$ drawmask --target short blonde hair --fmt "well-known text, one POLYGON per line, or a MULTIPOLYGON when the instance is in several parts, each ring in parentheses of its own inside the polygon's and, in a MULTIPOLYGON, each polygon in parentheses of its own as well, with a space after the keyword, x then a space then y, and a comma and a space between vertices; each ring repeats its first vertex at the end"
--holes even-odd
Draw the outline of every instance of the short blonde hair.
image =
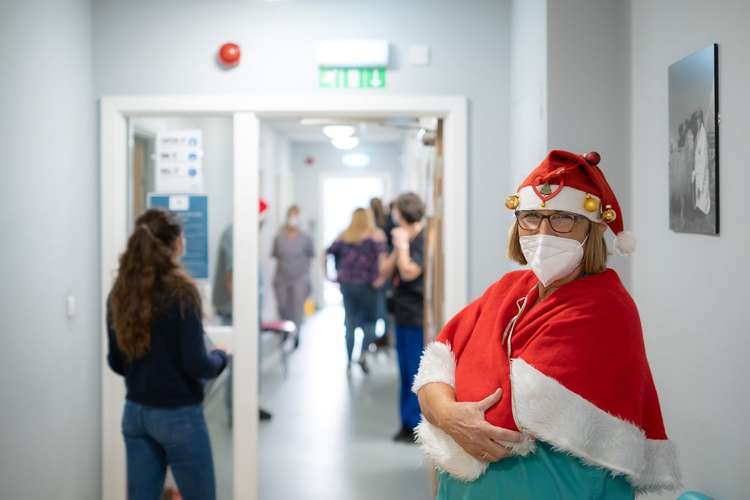
MULTIPOLYGON (((587 274, 595 274, 603 272, 607 269, 607 260, 608 252, 606 242, 603 235, 606 230, 607 226, 603 224, 592 222, 589 235, 584 246, 584 251, 582 263, 583 272, 587 274)), ((527 262, 520 245, 518 223, 514 222, 510 229, 508 237, 506 254, 509 259, 522 265, 526 265, 527 262)))

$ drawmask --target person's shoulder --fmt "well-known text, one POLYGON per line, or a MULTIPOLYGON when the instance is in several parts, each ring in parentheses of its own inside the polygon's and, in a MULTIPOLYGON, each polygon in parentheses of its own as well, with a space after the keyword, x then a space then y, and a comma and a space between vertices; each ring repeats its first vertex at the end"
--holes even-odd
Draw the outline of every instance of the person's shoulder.
POLYGON ((638 318, 638 313, 636 304, 615 270, 609 268, 602 272, 587 276, 583 279, 582 283, 586 284, 585 292, 577 303, 578 307, 597 312, 599 316, 609 321, 613 319, 638 318))

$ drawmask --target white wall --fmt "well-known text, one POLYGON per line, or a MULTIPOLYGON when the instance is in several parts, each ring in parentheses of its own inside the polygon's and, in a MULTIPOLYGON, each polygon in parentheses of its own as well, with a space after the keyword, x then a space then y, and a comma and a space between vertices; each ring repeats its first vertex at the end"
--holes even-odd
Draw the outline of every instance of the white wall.
POLYGON ((0 296, 3 361, 0 366, 0 498, 18 500, 52 498, 84 500, 100 498, 99 377, 101 335, 98 276, 98 177, 95 159, 96 146, 95 109, 92 86, 92 48, 91 5, 87 0, 23 1, 0 1, 0 147, 3 157, 0 191, 0 225, 3 237, 0 247, 0 296), (65 313, 65 295, 71 291, 77 299, 78 313, 70 320, 65 313))
MULTIPOLYGON (((602 167, 623 208, 626 229, 630 228, 629 113, 629 12, 627 3, 616 0, 568 0, 564 2, 541 0, 513 0, 511 7, 511 41, 510 45, 511 79, 510 148, 511 162, 510 173, 512 189, 517 186, 551 149, 565 149, 581 153, 596 150, 602 155, 602 167)), ((631 261, 612 254, 608 264, 617 270, 626 285, 630 285, 631 261)))
POLYGON ((508 194, 514 190, 537 164, 543 159, 548 149, 547 130, 547 0, 513 0, 511 6, 510 55, 510 159, 511 189, 508 194))
POLYGON ((747 284, 750 280, 747 258, 750 253, 750 228, 745 207, 750 171, 746 165, 750 152, 746 119, 750 112, 750 101, 747 97, 750 68, 748 61, 750 4, 743 0, 704 3, 696 0, 662 0, 658 2, 632 0, 632 39, 631 102, 633 225, 640 237, 641 247, 634 257, 633 273, 635 294, 644 324, 649 355, 671 437, 677 442, 686 487, 702 490, 719 499, 748 498, 747 474, 750 469, 750 433, 747 424, 750 413, 750 392, 747 387, 749 350, 747 312, 747 284), (721 235, 716 237, 672 233, 669 229, 668 184, 668 110, 667 69, 670 64, 714 42, 719 43, 720 173, 721 235))
MULTIPOLYGON (((630 129, 629 124, 629 3, 618 0, 567 0, 548 2, 547 23, 547 39, 548 149, 565 149, 582 153, 597 151, 603 156, 600 166, 617 196, 624 213, 625 229, 631 229, 632 200, 630 185, 629 154, 630 129)), ((630 284, 631 260, 614 255, 609 259, 609 265, 617 270, 626 285, 630 284)))
POLYGON ((508 190, 508 49, 509 39, 508 0, 477 0, 460 5, 450 0, 352 2, 313 0, 302 2, 192 2, 165 0, 161 2, 100 0, 95 3, 95 91, 97 96, 116 94, 167 94, 182 93, 235 94, 302 93, 331 95, 358 92, 318 89, 318 74, 313 55, 313 41, 337 37, 382 37, 392 42, 394 63, 387 76, 387 89, 379 92, 390 94, 442 94, 465 95, 470 98, 469 173, 469 282, 471 295, 478 294, 507 268, 502 249, 507 221, 490 214, 502 213, 504 196, 508 190), (215 51, 227 40, 237 41, 243 49, 243 65, 232 71, 225 71, 215 66, 215 51), (405 52, 410 44, 429 44, 432 48, 432 64, 427 67, 409 67, 405 52))

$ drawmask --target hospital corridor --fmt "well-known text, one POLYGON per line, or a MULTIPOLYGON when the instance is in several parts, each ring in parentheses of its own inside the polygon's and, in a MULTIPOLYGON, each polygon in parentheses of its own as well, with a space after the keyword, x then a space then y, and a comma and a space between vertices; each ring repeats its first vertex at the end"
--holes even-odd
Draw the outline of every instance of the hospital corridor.
POLYGON ((750 177, 746 123, 750 2, 743 0, 221 0, 0 0, 1 293, 4 356, 0 368, 0 500, 750 500, 745 480, 750 467, 748 329, 745 313, 750 229, 742 202, 750 177))

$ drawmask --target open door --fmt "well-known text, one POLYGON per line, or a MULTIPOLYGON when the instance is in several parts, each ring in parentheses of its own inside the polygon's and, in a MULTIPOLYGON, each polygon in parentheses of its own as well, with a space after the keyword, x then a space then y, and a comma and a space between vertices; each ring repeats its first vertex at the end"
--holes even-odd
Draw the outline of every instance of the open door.
MULTIPOLYGON (((231 369, 233 384, 228 385, 229 376, 223 376, 206 394, 204 409, 211 439, 218 499, 257 499, 257 457, 258 216, 259 121, 253 113, 239 112, 208 116, 198 113, 131 114, 102 114, 102 213, 102 311, 117 271, 119 255, 124 249, 135 218, 150 206, 165 206, 184 219, 187 254, 183 260, 203 296, 205 331, 213 342, 225 345, 233 354, 231 369), (224 232, 233 226, 232 292, 229 297, 230 319, 222 315, 215 296, 220 270, 218 260, 224 232)), ((106 361, 106 330, 102 330, 102 498, 109 500, 126 500, 126 470, 125 449, 120 424, 125 396, 123 379, 111 372, 106 361)))

